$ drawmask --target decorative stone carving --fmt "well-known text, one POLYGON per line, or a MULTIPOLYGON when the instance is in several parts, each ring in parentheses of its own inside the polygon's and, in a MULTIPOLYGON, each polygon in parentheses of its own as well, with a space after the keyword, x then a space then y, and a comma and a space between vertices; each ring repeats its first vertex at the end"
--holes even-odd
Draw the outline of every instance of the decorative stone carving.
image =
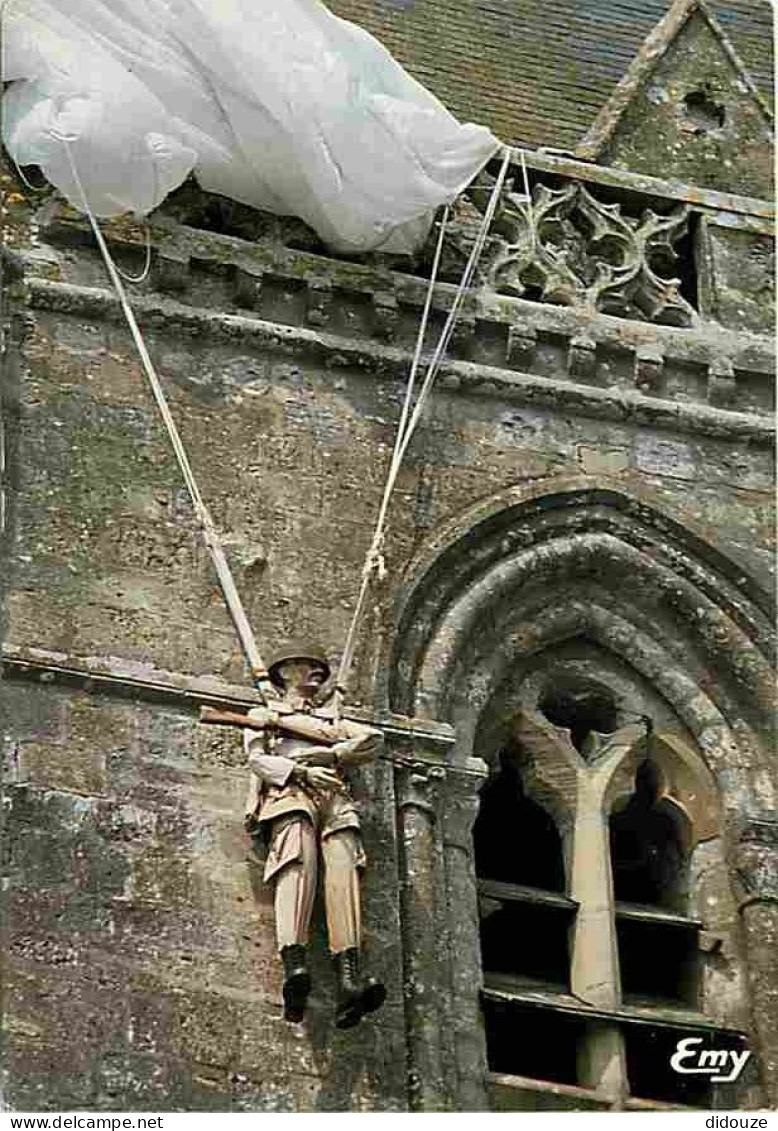
POLYGON ((537 347, 537 333, 534 327, 511 325, 508 330, 507 357, 508 364, 518 368, 531 369, 534 361, 537 347))
POLYGON ((435 820, 438 787, 445 776, 445 769, 441 766, 431 765, 425 762, 409 761, 399 758, 395 762, 397 772, 398 790, 397 799, 398 809, 414 808, 427 813, 431 819, 435 820))
POLYGON ((393 341, 396 335, 399 319, 399 310, 396 296, 390 291, 383 291, 373 293, 374 317, 374 323, 376 334, 381 338, 388 341, 393 341))
POLYGON ((262 284, 262 275, 247 272, 237 269, 233 281, 233 297, 236 304, 241 307, 248 309, 259 309, 262 284))
POLYGON ((188 257, 169 254, 156 254, 153 265, 153 276, 155 285, 161 292, 176 294, 184 291, 189 283, 190 269, 190 261, 188 257))
POLYGON ((708 398, 711 403, 718 406, 728 406, 734 403, 737 397, 737 386, 732 362, 725 358, 718 358, 709 366, 708 377, 708 398))
POLYGON ((581 279, 568 262, 577 250, 576 231, 569 217, 575 209, 579 186, 572 181, 559 190, 553 190, 544 185, 535 186, 531 211, 524 197, 512 192, 505 193, 494 227, 498 237, 496 249, 492 240, 492 252, 485 257, 486 282, 500 293, 571 306, 581 300, 585 289, 581 279))
POLYGON ((662 353, 654 344, 638 346, 635 353, 634 368, 636 387, 642 391, 651 391, 656 392, 661 389, 663 379, 664 361, 662 353))
POLYGON ((325 327, 330 324, 333 305, 333 289, 325 280, 309 281, 308 290, 307 323, 315 327, 325 327))
POLYGON ((679 205, 664 217, 649 209, 645 209, 638 220, 622 215, 620 204, 601 204, 584 186, 578 186, 578 213, 591 225, 586 251, 588 267, 596 273, 588 291, 589 302, 599 311, 624 317, 679 326, 690 326, 694 316, 693 308, 679 293, 680 279, 667 277, 676 265, 675 243, 687 232, 689 215, 688 205, 679 205))
POLYGON ((521 745, 523 780, 529 795, 551 814, 561 832, 566 836, 574 826, 578 797, 578 778, 583 766, 582 760, 570 741, 569 733, 553 725, 542 714, 521 710, 516 719, 516 736, 521 745))
POLYGON ((570 340, 568 351, 568 370, 571 376, 583 380, 594 380, 596 376, 597 365, 596 350, 596 344, 591 338, 580 336, 570 340))
POLYGON ((452 346, 460 356, 469 357, 475 340, 476 320, 472 315, 463 314, 458 318, 452 332, 452 346))
POLYGON ((486 764, 481 762, 478 771, 464 772, 460 769, 448 768, 445 784, 445 803, 442 818, 444 842, 447 846, 454 846, 463 851, 468 857, 472 856, 473 850, 472 830, 479 807, 479 791, 487 777, 486 764))
MULTIPOLYGON (((622 317, 677 326, 689 326, 696 316, 693 308, 680 293, 680 279, 673 275, 679 258, 675 247, 688 230, 689 206, 680 204, 663 216, 646 207, 637 217, 623 213, 621 204, 602 202, 582 183, 570 181, 555 189, 541 183, 534 185, 530 207, 526 197, 509 190, 504 195, 481 264, 481 282, 501 293, 543 302, 582 307, 622 317)), ((458 225, 449 233, 449 242, 456 246, 461 258, 473 243, 470 228, 458 225)))

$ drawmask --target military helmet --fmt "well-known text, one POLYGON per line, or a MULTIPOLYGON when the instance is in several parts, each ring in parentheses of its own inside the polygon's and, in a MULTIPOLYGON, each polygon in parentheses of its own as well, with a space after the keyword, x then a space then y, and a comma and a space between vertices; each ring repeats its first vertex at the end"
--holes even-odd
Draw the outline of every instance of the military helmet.
POLYGON ((308 660, 313 661, 323 669, 325 674, 325 680, 330 674, 330 665, 325 652, 320 647, 303 642, 294 642, 276 650, 270 658, 268 665, 268 673, 271 681, 278 687, 283 687, 283 682, 280 676, 279 668, 286 662, 294 660, 308 660))

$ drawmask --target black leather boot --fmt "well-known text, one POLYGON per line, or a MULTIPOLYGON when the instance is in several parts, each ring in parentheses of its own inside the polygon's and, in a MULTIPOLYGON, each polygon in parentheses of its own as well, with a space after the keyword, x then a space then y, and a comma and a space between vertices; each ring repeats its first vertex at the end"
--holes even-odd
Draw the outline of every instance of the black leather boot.
POLYGON ((284 969, 283 997, 284 1001, 284 1020, 295 1023, 302 1021, 312 983, 307 967, 306 947, 301 944, 294 944, 283 948, 281 953, 284 969))
POLYGON ((374 979, 361 977, 359 967, 359 949, 350 948, 333 956, 338 977, 338 987, 336 1027, 346 1030, 356 1025, 364 1014, 378 1010, 385 1000, 386 994, 384 985, 374 979))

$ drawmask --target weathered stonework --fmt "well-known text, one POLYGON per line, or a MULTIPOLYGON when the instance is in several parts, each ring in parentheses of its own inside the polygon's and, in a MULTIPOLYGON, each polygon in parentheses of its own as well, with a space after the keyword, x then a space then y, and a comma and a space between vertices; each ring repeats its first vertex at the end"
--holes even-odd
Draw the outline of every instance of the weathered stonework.
POLYGON ((665 177, 768 199, 772 191, 772 117, 768 106, 753 83, 725 33, 704 0, 676 3, 645 42, 628 72, 577 150, 578 155, 597 158, 602 164, 652 173, 661 168, 665 177))
MULTIPOLYGON (((15 1110, 386 1111, 668 1109, 631 1088, 623 1044, 632 1026, 737 1034, 754 1050, 753 1067, 720 1104, 755 1109, 776 1099, 773 666, 773 347, 768 335, 770 215, 761 180, 697 175, 707 162, 642 160, 644 136, 626 108, 613 138, 625 169, 541 153, 526 154, 533 209, 522 199, 518 164, 429 408, 400 473, 384 549, 387 574, 373 586, 349 693, 356 717, 383 730, 383 756, 354 776, 369 861, 364 904, 369 964, 387 984, 388 1003, 353 1033, 334 1029, 334 982, 322 932, 314 940, 315 994, 304 1026, 283 1023, 271 894, 261 883, 262 854, 240 830, 246 773, 238 736, 197 722, 200 704, 247 708, 257 700, 125 325, 83 218, 8 179, 2 327, 3 543, 13 571, 2 575, 5 889, 1 923, 9 970, 4 1022, 6 1100, 15 1110), (599 1037, 583 1049, 575 1085, 489 1071, 484 1026, 478 900, 472 832, 481 789, 522 709, 535 710, 547 683, 571 677, 606 683, 627 713, 649 713, 667 740, 667 784, 696 827, 688 913, 699 924, 697 999, 676 1011, 622 1000, 608 904, 592 910, 609 875, 605 816, 634 787, 634 756, 608 767, 541 751, 524 762, 525 787, 561 832, 572 906, 584 906, 574 952, 573 996, 524 993, 523 1006, 583 1020, 599 1037), (582 836, 581 812, 600 839, 582 836)), ((426 285, 430 256, 334 259, 306 227, 208 197, 189 184, 150 219, 151 271, 131 299, 262 645, 310 636, 336 657, 341 651, 385 478, 426 285)), ((491 174, 458 202, 432 306, 432 329, 442 326, 491 174)), ((137 271, 145 257, 146 229, 129 219, 104 226, 119 266, 137 271)), ((489 984, 487 992, 510 1003, 514 989, 489 984)))

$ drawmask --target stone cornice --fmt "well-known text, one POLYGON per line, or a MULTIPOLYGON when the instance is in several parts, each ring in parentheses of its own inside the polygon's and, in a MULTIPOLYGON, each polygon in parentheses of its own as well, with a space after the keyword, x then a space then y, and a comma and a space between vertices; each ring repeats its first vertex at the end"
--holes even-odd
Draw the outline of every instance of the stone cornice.
MULTIPOLYGON (((552 407, 586 416, 671 430, 772 445, 774 433, 770 418, 644 394, 636 390, 579 383, 573 380, 529 374, 482 363, 448 360, 441 369, 440 382, 450 391, 458 389, 468 395, 493 396, 528 404, 552 407)), ((410 361, 409 349, 248 317, 193 307, 167 298, 142 295, 133 300, 141 326, 163 328, 168 332, 238 341, 289 356, 309 355, 330 368, 349 368, 395 377, 405 377, 410 361)), ((622 349, 631 343, 637 355, 648 339, 683 357, 708 355, 712 372, 716 363, 712 353, 718 349, 761 354, 762 339, 721 331, 713 335, 629 323, 605 315, 593 317, 585 329, 592 342, 619 344, 622 349)), ((108 290, 28 277, 30 306, 88 319, 121 320, 118 299, 108 290)), ((503 298, 497 302, 514 304, 526 330, 537 328, 569 337, 571 341, 582 328, 573 311, 546 307, 520 300, 503 298)))
MULTIPOLYGON (((197 677, 163 670, 113 657, 72 657, 44 650, 4 646, 0 658, 0 671, 4 680, 15 680, 73 689, 170 706, 177 710, 195 713, 202 706, 225 706, 239 710, 251 708, 261 702, 258 693, 249 687, 228 683, 212 676, 197 677)), ((445 723, 356 707, 349 710, 349 717, 379 728, 393 747, 399 744, 406 751, 412 752, 413 760, 438 765, 455 742, 454 728, 445 723)), ((456 772, 464 772, 460 765, 456 772)))
POLYGON ((591 163, 585 159, 556 155, 539 151, 526 151, 526 163, 529 168, 604 186, 639 195, 685 202, 707 211, 728 215, 732 224, 770 235, 774 235, 775 206, 773 202, 697 186, 677 181, 666 181, 658 177, 591 163))

